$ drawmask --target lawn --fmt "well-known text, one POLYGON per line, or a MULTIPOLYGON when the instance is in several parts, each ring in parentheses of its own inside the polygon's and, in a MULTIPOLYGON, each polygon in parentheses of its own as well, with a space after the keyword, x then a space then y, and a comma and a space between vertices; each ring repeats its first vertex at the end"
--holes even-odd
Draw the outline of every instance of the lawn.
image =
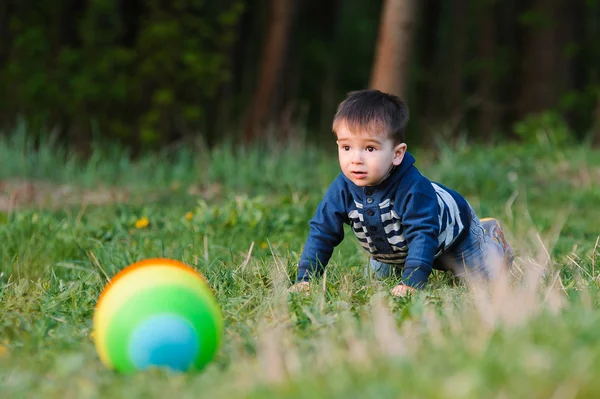
POLYGON ((480 215, 500 218, 517 256, 510 278, 486 289, 457 286, 446 275, 435 272, 429 287, 411 298, 395 299, 387 295, 395 281, 374 281, 363 274, 368 258, 350 233, 337 249, 323 279, 319 280, 308 297, 288 294, 311 217, 326 187, 338 172, 334 149, 302 146, 243 150, 224 145, 210 152, 186 145, 132 160, 121 147, 99 148, 85 161, 47 141, 37 149, 19 132, 0 140, 0 395, 4 398, 188 397, 225 398, 382 398, 389 397, 450 398, 600 398, 600 321, 598 279, 600 272, 600 153, 582 145, 557 145, 542 141, 525 146, 508 143, 491 148, 461 144, 414 152, 423 174, 463 193, 480 215), (100 362, 90 336, 94 305, 108 278, 135 261, 160 256, 181 260, 202 272, 213 287, 225 321, 223 344, 213 362, 202 372, 177 373, 153 369, 126 376, 109 371, 100 362))

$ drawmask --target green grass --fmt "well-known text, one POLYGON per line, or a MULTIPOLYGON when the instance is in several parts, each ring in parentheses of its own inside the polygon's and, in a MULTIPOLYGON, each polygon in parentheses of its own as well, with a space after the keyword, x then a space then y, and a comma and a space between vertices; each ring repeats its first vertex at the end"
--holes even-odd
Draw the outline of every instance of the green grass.
POLYGON ((387 293, 395 281, 373 281, 362 274, 368 258, 350 234, 336 250, 326 275, 307 297, 286 294, 308 229, 308 222, 325 188, 338 171, 333 150, 322 148, 239 150, 225 145, 210 153, 200 148, 182 147, 130 161, 126 152, 118 148, 98 150, 86 161, 45 141, 37 152, 23 134, 17 133, 9 138, 0 138, 0 180, 7 183, 1 198, 19 181, 44 182, 43 194, 70 187, 69 194, 0 210, 0 382, 1 397, 93 398, 98 397, 161 397, 260 398, 303 397, 552 398, 587 398, 600 396, 599 301, 600 237, 600 153, 583 146, 556 147, 504 145, 493 149, 474 146, 445 147, 436 152, 415 151, 420 169, 428 176, 463 193, 481 216, 500 217, 518 256, 510 283, 500 282, 487 292, 453 285, 447 275, 435 273, 430 288, 409 299, 392 299, 387 293), (202 372, 178 374, 162 370, 150 370, 124 377, 102 367, 90 338, 93 307, 109 276, 135 261, 159 255, 184 261, 201 271, 213 286, 225 320, 224 342, 215 360, 202 372), (127 192, 120 200, 89 200, 102 189, 127 192), (146 216, 150 225, 136 229, 135 222, 146 216))

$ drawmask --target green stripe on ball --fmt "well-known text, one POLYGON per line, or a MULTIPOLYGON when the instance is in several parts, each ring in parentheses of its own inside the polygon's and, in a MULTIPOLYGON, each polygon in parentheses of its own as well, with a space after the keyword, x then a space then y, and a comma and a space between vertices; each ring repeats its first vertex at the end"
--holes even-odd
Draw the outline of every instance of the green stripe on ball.
POLYGON ((195 329, 200 342, 198 343, 201 349, 193 364, 194 368, 199 370, 212 360, 220 344, 222 331, 222 321, 219 309, 208 288, 194 291, 180 286, 154 286, 147 290, 143 290, 137 293, 121 306, 111 319, 107 330, 106 349, 112 363, 117 370, 124 372, 135 371, 136 367, 129 357, 129 341, 137 326, 153 316, 164 314, 172 314, 186 319, 195 329))

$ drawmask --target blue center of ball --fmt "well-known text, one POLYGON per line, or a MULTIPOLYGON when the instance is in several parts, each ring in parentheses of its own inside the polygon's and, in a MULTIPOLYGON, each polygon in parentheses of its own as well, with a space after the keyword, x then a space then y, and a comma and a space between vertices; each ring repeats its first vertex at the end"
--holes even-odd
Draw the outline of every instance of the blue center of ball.
POLYGON ((191 366, 199 351, 199 340, 195 330, 187 321, 179 316, 170 314, 154 316, 144 321, 134 330, 129 343, 129 351, 130 359, 138 369, 144 369, 153 366, 163 366, 178 371, 185 371, 191 366))

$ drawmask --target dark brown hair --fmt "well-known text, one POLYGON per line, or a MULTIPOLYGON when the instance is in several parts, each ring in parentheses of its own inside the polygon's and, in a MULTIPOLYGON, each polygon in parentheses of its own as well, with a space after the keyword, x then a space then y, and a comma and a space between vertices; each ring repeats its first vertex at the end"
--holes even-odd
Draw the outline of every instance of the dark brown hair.
POLYGON ((404 142, 406 125, 409 119, 409 111, 407 103, 397 96, 390 94, 384 93, 378 90, 362 90, 350 92, 347 96, 339 105, 333 120, 332 128, 335 133, 340 126, 340 124, 344 124, 352 134, 360 134, 387 135, 397 144, 404 142))

